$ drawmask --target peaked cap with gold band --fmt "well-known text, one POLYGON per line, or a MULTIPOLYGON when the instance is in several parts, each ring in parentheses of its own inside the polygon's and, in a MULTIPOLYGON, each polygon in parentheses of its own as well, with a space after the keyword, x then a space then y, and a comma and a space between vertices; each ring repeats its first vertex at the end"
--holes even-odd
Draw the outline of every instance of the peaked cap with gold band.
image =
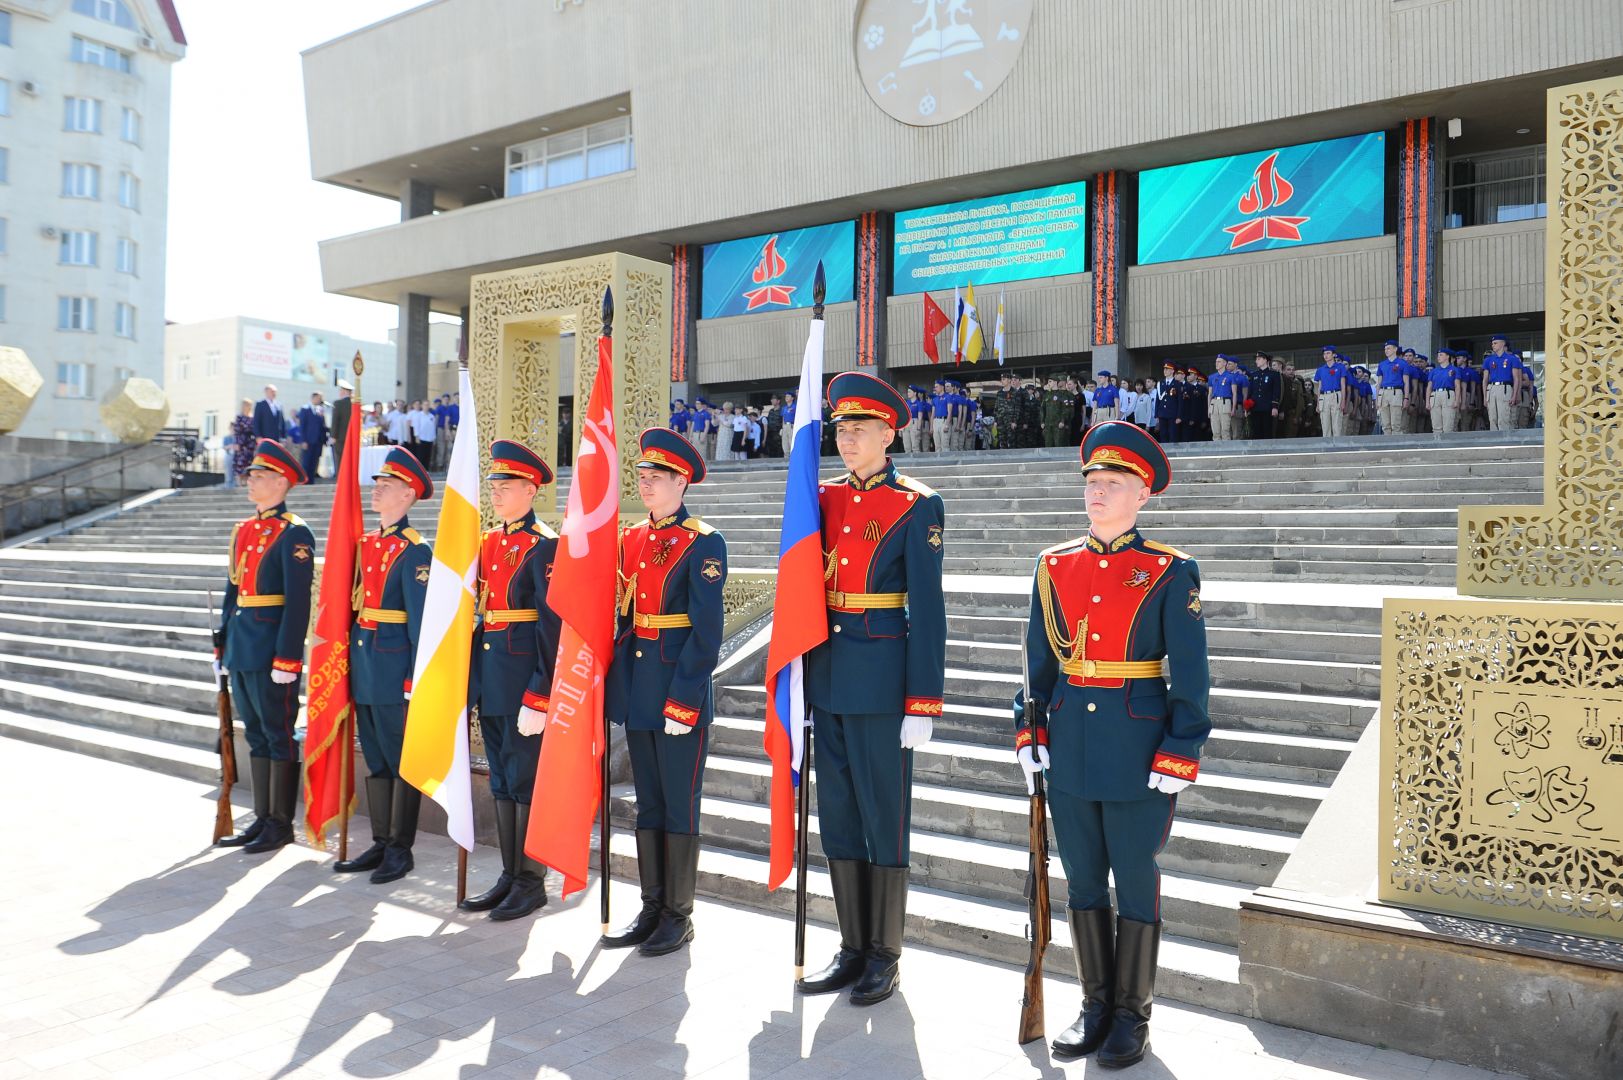
POLYGON ((308 482, 308 476, 296 459, 278 443, 269 439, 260 439, 253 458, 247 469, 261 469, 276 472, 288 479, 290 486, 308 482))
POLYGON ((893 430, 899 430, 909 424, 910 412, 904 399, 893 387, 879 379, 861 372, 846 372, 835 376, 830 383, 827 396, 830 420, 873 418, 884 420, 893 430))
POLYGON ((1094 425, 1088 432, 1081 449, 1082 468, 1084 473, 1098 469, 1109 469, 1138 475, 1148 486, 1153 495, 1165 490, 1171 480, 1171 468, 1165 452, 1155 438, 1133 423, 1122 420, 1111 420, 1094 425))
POLYGON ((702 482, 706 474, 706 468, 702 457, 693 445, 681 434, 669 428, 651 427, 642 432, 640 439, 641 452, 635 466, 639 468, 662 468, 671 470, 684 477, 691 485, 702 482))
POLYGON ((419 499, 431 498, 434 489, 432 480, 418 459, 408 449, 396 446, 391 449, 383 463, 373 475, 373 479, 386 476, 401 480, 411 486, 419 499))
POLYGON ((491 445, 492 464, 485 480, 512 479, 528 480, 540 487, 552 482, 554 475, 550 467, 535 453, 518 440, 496 440, 491 445))

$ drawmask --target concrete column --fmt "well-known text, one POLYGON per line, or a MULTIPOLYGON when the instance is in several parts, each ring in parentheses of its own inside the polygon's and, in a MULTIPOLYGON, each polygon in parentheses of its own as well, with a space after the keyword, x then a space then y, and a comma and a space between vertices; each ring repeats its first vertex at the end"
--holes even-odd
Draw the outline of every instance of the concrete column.
POLYGON ((432 214, 434 207, 435 189, 429 184, 415 180, 403 181, 400 188, 400 220, 405 221, 432 214))
POLYGON ((407 401, 428 397, 429 335, 429 298, 421 294, 408 293, 403 295, 399 303, 399 321, 396 341, 398 378, 401 384, 400 393, 407 401))
POLYGON ((857 322, 857 362, 859 367, 873 369, 870 373, 883 380, 888 380, 888 363, 886 351, 888 300, 891 293, 891 277, 893 221, 891 213, 865 212, 858 218, 856 282, 857 322))
POLYGON ((1434 357, 1443 340, 1441 322, 1434 314, 1425 316, 1409 318, 1400 317, 1397 322, 1397 338, 1404 347, 1411 346, 1429 356, 1434 357))
POLYGON ((1092 269, 1092 293, 1091 330, 1093 371, 1108 370, 1113 374, 1138 377, 1126 339, 1124 320, 1126 309, 1126 270, 1122 184, 1125 176, 1117 171, 1098 173, 1090 180, 1092 269))
POLYGON ((672 280, 672 333, 671 337, 670 394, 672 400, 679 398, 690 403, 703 392, 697 381, 697 325, 701 293, 700 271, 701 267, 700 249, 694 245, 681 244, 673 247, 672 280))

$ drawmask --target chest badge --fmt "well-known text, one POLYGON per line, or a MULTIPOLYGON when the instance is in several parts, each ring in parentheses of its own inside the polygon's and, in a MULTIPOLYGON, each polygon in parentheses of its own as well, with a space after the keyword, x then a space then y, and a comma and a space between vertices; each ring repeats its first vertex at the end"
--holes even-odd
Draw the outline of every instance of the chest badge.
POLYGON ((707 581, 714 583, 719 580, 723 575, 720 558, 708 558, 703 561, 700 573, 707 581))
POLYGON ((870 542, 876 542, 880 540, 882 535, 882 530, 877 520, 871 520, 864 526, 863 535, 864 539, 870 542))
POLYGON ((1146 570, 1139 568, 1132 571, 1129 578, 1123 584, 1129 588, 1142 588, 1147 586, 1151 579, 1150 573, 1146 570))
POLYGON ((653 547, 652 562, 656 565, 665 565, 669 559, 672 551, 679 541, 675 536, 668 538, 657 538, 652 541, 653 547))
POLYGON ((516 548, 510 547, 503 554, 503 561, 509 566, 515 566, 520 555, 520 551, 516 548))

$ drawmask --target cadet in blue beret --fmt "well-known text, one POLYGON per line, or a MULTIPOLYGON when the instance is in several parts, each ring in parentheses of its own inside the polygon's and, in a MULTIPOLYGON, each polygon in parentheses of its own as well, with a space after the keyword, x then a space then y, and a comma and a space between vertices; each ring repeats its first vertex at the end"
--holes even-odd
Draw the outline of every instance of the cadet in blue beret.
POLYGON ((1137 532, 1136 517, 1151 495, 1168 487, 1170 464, 1154 437, 1125 421, 1092 427, 1081 449, 1089 533, 1043 552, 1037 562, 1025 646, 1026 684, 1014 699, 1016 757, 1033 789, 1035 774, 1047 769, 1048 803, 1069 887, 1068 914, 1084 1001, 1079 1020, 1052 1043, 1056 1054, 1068 1058, 1095 1052, 1102 1067, 1130 1066, 1146 1052, 1161 926, 1158 854, 1168 837, 1179 791, 1194 783, 1210 725, 1208 711, 1209 673, 1198 569, 1192 557, 1137 532), (1113 877, 1119 914, 1112 912, 1110 886, 1113 877))
POLYGON ((1526 372, 1520 357, 1508 350, 1508 337, 1501 333, 1495 333, 1490 340, 1490 351, 1484 358, 1482 367, 1489 428, 1494 431, 1510 430, 1521 426, 1518 410, 1525 393, 1524 387, 1526 372))
POLYGON ((300 776, 298 748, 294 738, 316 555, 314 537, 308 526, 285 506, 286 492, 309 479, 303 468, 278 442, 262 438, 245 473, 245 491, 256 507, 255 515, 234 526, 230 544, 230 560, 220 625, 213 635, 216 674, 228 674, 232 703, 242 719, 248 747, 255 820, 242 832, 217 842, 256 854, 275 850, 293 841, 292 823, 300 776))
POLYGON ((720 532, 688 513, 683 502, 686 490, 706 476, 703 458, 687 440, 669 430, 649 429, 641 435, 637 471, 638 490, 649 517, 623 530, 621 538, 616 646, 608 677, 606 711, 610 720, 625 727, 637 803, 636 841, 642 908, 628 927, 600 939, 605 948, 638 946, 645 956, 675 952, 693 937, 692 917, 700 843, 700 802, 713 713, 712 680, 723 636, 723 593, 728 571, 726 544, 720 532))
POLYGON ((841 940, 839 952, 824 970, 796 982, 802 993, 824 993, 853 985, 851 1003, 866 1006, 889 998, 898 984, 909 872, 913 749, 929 741, 934 718, 941 716, 946 652, 946 617, 942 585, 944 509, 941 498, 928 487, 898 473, 886 453, 895 431, 910 422, 906 404, 892 387, 862 372, 837 374, 828 388, 829 419, 837 427, 837 446, 848 473, 819 485, 822 539, 829 575, 827 586, 828 640, 806 657, 806 686, 814 721, 814 761, 822 846, 827 858, 841 940))
POLYGON ((560 629, 559 618, 545 603, 557 546, 557 535, 534 517, 533 503, 540 487, 553 481, 552 469, 526 445, 514 440, 498 440, 491 445, 491 472, 486 476, 492 508, 503 523, 483 534, 479 565, 479 622, 474 645, 469 696, 479 707, 502 860, 502 873, 491 888, 462 902, 463 911, 488 911, 490 919, 504 921, 523 917, 546 904, 545 867, 524 852, 541 737, 545 724, 560 629))
POLYGON ((334 870, 342 873, 372 871, 369 881, 380 884, 399 880, 414 868, 413 850, 422 793, 398 778, 407 708, 432 557, 431 548, 409 523, 408 514, 416 502, 433 494, 433 482, 419 460, 405 447, 392 448, 373 477, 371 503, 380 520, 379 528, 364 533, 357 546, 355 616, 350 635, 350 681, 357 722, 356 727, 368 769, 365 787, 374 843, 357 857, 335 863, 334 870))

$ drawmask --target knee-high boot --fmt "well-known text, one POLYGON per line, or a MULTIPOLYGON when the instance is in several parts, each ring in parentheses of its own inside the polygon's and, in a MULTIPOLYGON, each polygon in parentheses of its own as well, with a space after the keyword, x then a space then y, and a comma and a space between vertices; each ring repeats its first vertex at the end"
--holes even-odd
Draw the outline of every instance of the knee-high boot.
POLYGON ((1150 1047, 1149 1027, 1161 931, 1160 923, 1147 923, 1121 918, 1117 925, 1114 1007, 1110 1030, 1095 1059, 1103 1068, 1127 1067, 1141 1060, 1150 1047))
POLYGON ((301 763, 298 759, 286 760, 271 760, 270 765, 269 785, 271 800, 269 817, 258 838, 242 847, 245 852, 258 854, 276 850, 292 842, 294 835, 292 822, 296 805, 301 763))
POLYGON ((840 990, 857 980, 864 970, 864 952, 867 941, 866 919, 867 909, 867 874, 870 864, 856 860, 829 860, 828 866, 841 940, 840 948, 833 959, 823 970, 797 981, 797 990, 807 994, 818 994, 840 990))
POLYGON ((640 947, 641 954, 652 956, 662 955, 676 951, 693 938, 694 932, 691 918, 696 890, 697 863, 701 848, 700 836, 691 834, 665 833, 664 893, 663 907, 656 930, 640 947))
POLYGON ((459 906, 461 910, 475 912, 492 910, 506 898, 514 880, 519 842, 516 831, 516 803, 510 800, 496 800, 494 804, 502 869, 501 874, 491 888, 481 893, 464 899, 459 906))
POLYGON ((333 868, 335 872, 346 873, 374 870, 383 862, 384 850, 390 836, 390 806, 393 795, 394 778, 389 776, 368 776, 365 781, 368 803, 368 813, 372 828, 373 844, 358 856, 335 863, 333 868))
POLYGON ((1078 980, 1083 990, 1083 1004, 1078 1020, 1053 1041, 1052 1048, 1056 1056, 1070 1058, 1083 1056, 1094 1052, 1103 1044, 1110 1029, 1115 975, 1115 938, 1114 913, 1108 908, 1089 910, 1068 910, 1078 980))
POLYGON ((413 850, 420 808, 421 794, 416 788, 402 780, 396 779, 393 786, 389 823, 389 839, 380 864, 368 879, 374 884, 388 883, 402 878, 414 868, 413 850))
POLYGON ((223 838, 215 843, 217 847, 239 847, 247 845, 257 839, 264 827, 270 812, 270 758, 249 756, 251 795, 254 807, 254 821, 240 833, 223 838))
POLYGON ((635 834, 642 907, 633 921, 619 932, 601 936, 601 945, 606 948, 622 948, 640 945, 651 936, 659 922, 665 895, 665 835, 662 830, 638 829, 635 834))
POLYGON ((547 903, 545 884, 546 867, 524 853, 524 844, 531 808, 530 804, 515 804, 516 873, 507 895, 487 916, 494 921, 509 921, 527 916, 547 903))
POLYGON ((850 1002, 855 1005, 873 1005, 890 998, 899 985, 899 962, 904 932, 909 875, 909 867, 869 866, 868 946, 863 973, 851 991, 850 1002))

